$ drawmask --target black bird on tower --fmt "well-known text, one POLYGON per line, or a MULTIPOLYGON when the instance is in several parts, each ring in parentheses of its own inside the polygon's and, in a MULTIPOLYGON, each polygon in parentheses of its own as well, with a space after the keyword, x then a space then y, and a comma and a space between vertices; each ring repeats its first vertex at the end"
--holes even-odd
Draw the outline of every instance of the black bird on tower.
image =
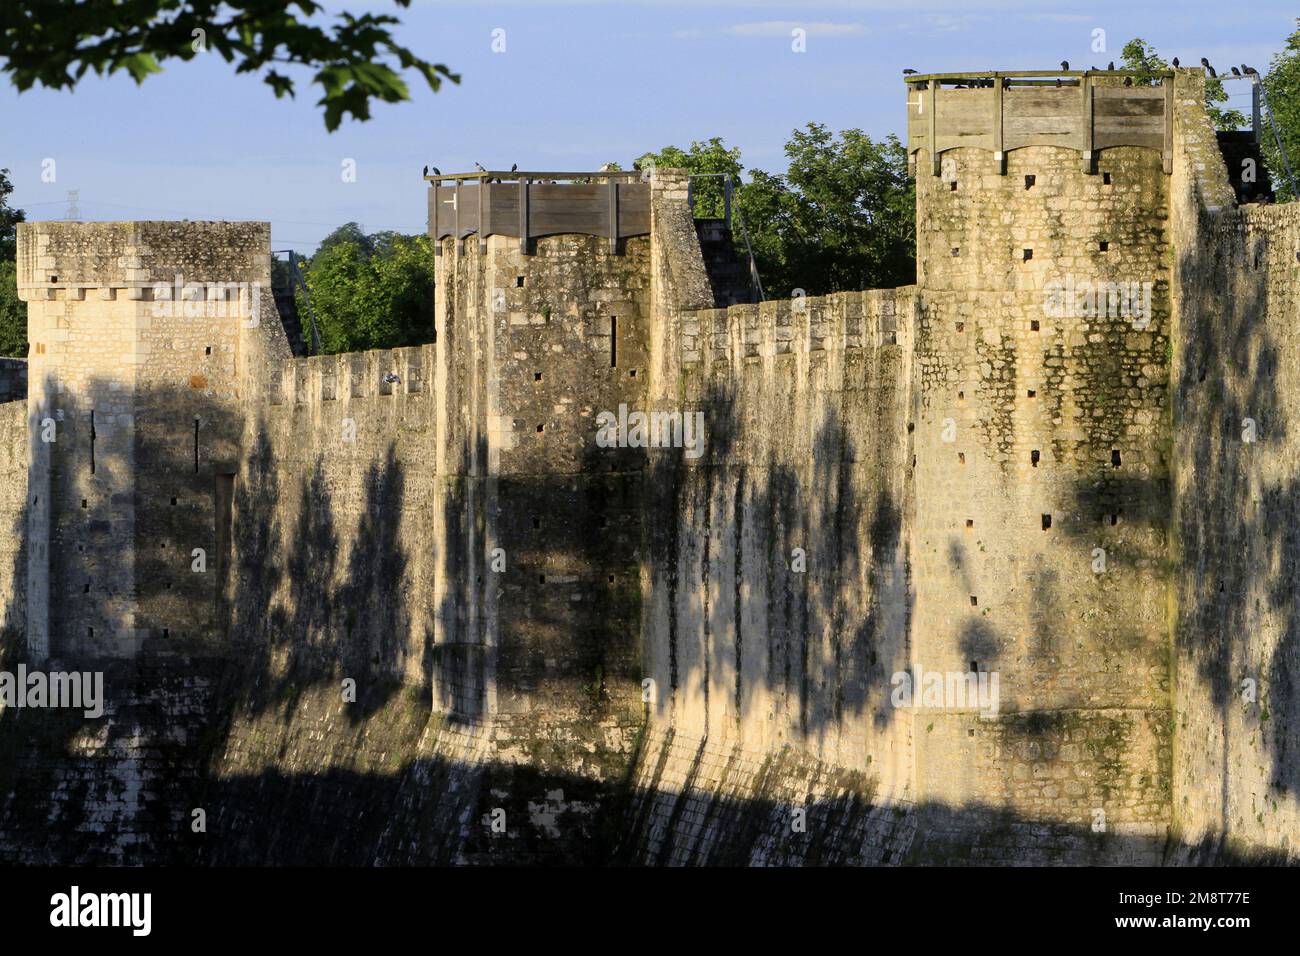
POLYGON ((1179 68, 1180 62, 1178 57, 1174 57, 1172 60, 1172 65, 1175 69, 1179 68))
POLYGON ((1202 57, 1200 61, 1202 66, 1212 78, 1218 76, 1215 70, 1209 62, 1207 58, 1202 57))
POLYGON ((1060 65, 1061 71, 1069 71, 1069 64, 1067 60, 1063 60, 1060 65))
POLYGON ((1242 74, 1240 70, 1235 66, 1230 67, 1231 72, 1234 77, 1240 77, 1242 74))

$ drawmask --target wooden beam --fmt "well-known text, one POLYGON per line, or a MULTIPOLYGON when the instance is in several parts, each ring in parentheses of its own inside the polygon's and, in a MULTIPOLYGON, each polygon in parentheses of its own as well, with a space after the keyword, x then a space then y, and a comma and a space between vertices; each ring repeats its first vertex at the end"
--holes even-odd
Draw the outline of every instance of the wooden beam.
POLYGON ((1163 152, 1163 169, 1166 174, 1171 174, 1173 170, 1173 82, 1172 78, 1168 78, 1162 81, 1165 91, 1164 107, 1165 111, 1165 132, 1163 152))
POLYGON ((1085 74, 1081 81, 1083 119, 1081 152, 1082 170, 1085 174, 1091 174, 1093 170, 1093 140, 1094 126, 1093 113, 1094 109, 1093 96, 1093 86, 1091 78, 1085 74))
POLYGON ((1004 176, 1006 171, 1006 160, 1004 148, 1003 129, 1003 79, 999 76, 995 76, 994 84, 993 111, 994 157, 998 173, 1004 176))
POLYGON ((616 255, 618 251, 618 182, 612 179, 607 182, 608 198, 609 232, 609 252, 616 255))
POLYGON ((529 181, 525 178, 520 180, 518 193, 519 209, 519 227, 520 249, 521 254, 528 255, 528 236, 529 220, 528 216, 529 194, 529 181))
POLYGON ((937 134, 936 129, 937 107, 936 95, 938 84, 938 80, 931 80, 928 87, 928 95, 930 114, 928 124, 928 137, 930 157, 932 166, 932 175, 936 176, 940 175, 941 169, 939 157, 937 150, 937 134))

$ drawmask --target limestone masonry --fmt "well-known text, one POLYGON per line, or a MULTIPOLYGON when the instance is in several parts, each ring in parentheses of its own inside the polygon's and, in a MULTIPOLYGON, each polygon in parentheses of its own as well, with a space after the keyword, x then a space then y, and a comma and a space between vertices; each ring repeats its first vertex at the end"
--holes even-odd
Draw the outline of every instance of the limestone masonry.
POLYGON ((30 863, 1098 864, 1293 861, 1300 851, 1300 333, 1300 205, 1251 204, 1205 113, 1202 71, 1180 69, 1149 88, 1087 73, 1040 85, 1013 74, 909 78, 907 143, 917 185, 915 286, 756 302, 728 250, 726 223, 693 218, 686 172, 436 179, 428 191, 436 277, 434 344, 390 351, 296 357, 270 291, 269 225, 225 222, 31 223, 19 225, 18 284, 29 311, 30 358, 0 366, 1 669, 102 670, 106 713, 30 708, 0 711, 0 861, 30 863))

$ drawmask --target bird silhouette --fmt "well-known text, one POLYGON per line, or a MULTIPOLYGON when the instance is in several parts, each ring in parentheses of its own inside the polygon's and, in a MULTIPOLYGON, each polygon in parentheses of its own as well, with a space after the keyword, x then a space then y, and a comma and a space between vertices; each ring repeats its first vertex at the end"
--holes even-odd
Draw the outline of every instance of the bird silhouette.
POLYGON ((1179 68, 1180 62, 1178 57, 1174 57, 1172 60, 1172 65, 1175 69, 1179 68))
POLYGON ((1209 62, 1207 58, 1202 57, 1200 61, 1202 66, 1212 78, 1218 76, 1215 70, 1209 62))
POLYGON ((422 175, 427 176, 429 172, 429 168, 427 164, 423 167, 422 175))
POLYGON ((511 166, 510 172, 516 172, 518 169, 518 164, 516 163, 511 166))
POLYGON ((1242 75, 1241 71, 1235 66, 1230 67, 1232 75, 1239 78, 1242 75))
POLYGON ((1110 61, 1107 66, 1107 70, 1112 71, 1116 69, 1114 61, 1110 61))
POLYGON ((1245 74, 1253 76, 1258 75, 1258 71, 1254 68, 1248 66, 1242 63, 1242 69, 1245 74))
POLYGON ((904 75, 914 75, 918 72, 915 69, 907 68, 902 71, 904 75))
POLYGON ((475 166, 476 171, 481 172, 485 172, 487 171, 479 162, 475 162, 474 166, 475 166))
POLYGON ((1062 71, 1069 71, 1069 64, 1067 60, 1062 60, 1060 66, 1062 71))
POLYGON ((442 176, 440 169, 435 166, 431 168, 435 176, 442 176))

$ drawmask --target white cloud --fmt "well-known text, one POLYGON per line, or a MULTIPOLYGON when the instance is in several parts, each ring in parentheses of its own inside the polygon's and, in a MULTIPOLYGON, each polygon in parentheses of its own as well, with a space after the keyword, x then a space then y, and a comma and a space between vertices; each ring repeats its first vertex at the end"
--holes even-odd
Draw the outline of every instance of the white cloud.
POLYGON ((803 22, 797 21, 773 20, 736 24, 726 28, 725 32, 729 35, 747 37, 789 37, 794 29, 803 29, 808 37, 832 37, 860 35, 866 31, 861 23, 803 22))

